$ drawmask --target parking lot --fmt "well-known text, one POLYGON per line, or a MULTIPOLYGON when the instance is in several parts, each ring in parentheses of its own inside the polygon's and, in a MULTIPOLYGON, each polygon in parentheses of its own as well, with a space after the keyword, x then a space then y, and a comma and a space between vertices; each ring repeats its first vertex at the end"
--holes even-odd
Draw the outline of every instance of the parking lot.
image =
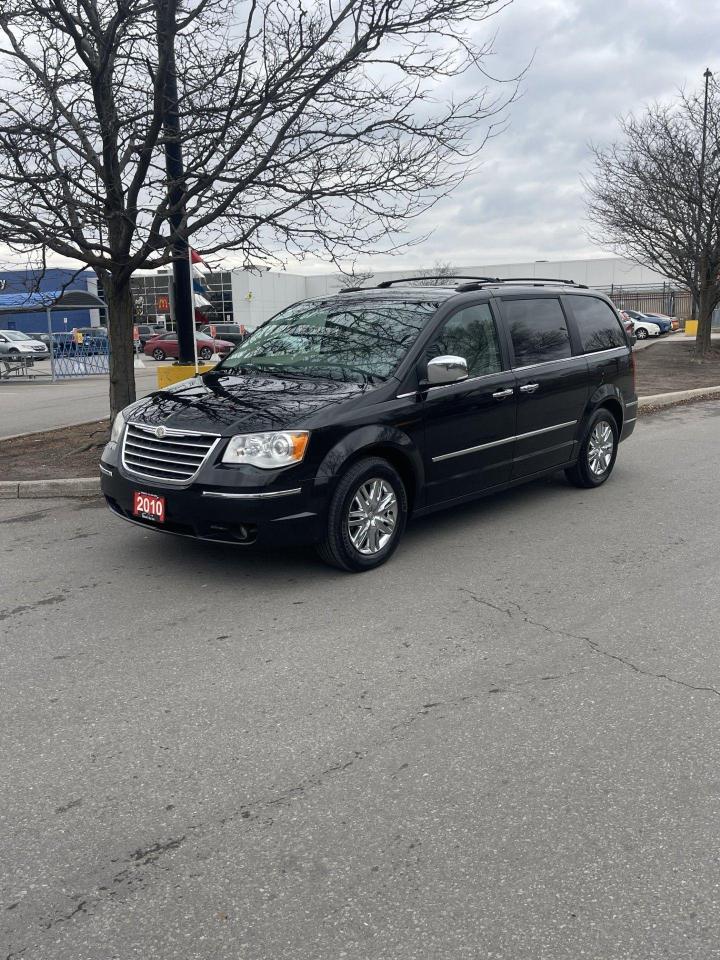
POLYGON ((706 403, 642 419, 607 484, 594 491, 571 488, 561 476, 414 523, 390 565, 360 577, 333 572, 305 551, 255 554, 147 533, 112 517, 99 501, 0 501, 1 734, 0 755, 0 956, 28 960, 340 960, 486 960, 643 960, 716 957, 720 935, 720 745, 720 662, 717 603, 720 563, 716 499, 720 460, 720 403, 706 403))

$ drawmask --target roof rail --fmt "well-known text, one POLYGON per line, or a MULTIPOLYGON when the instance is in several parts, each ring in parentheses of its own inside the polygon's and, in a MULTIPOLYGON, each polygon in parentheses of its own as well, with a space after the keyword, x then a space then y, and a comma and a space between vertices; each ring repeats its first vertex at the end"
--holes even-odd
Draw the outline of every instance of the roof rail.
POLYGON ((482 276, 448 275, 425 275, 421 276, 414 276, 382 281, 376 285, 378 289, 385 289, 395 284, 432 280, 463 280, 481 282, 495 281, 497 278, 482 276))
POLYGON ((531 277, 510 277, 508 278, 497 278, 487 279, 481 282, 472 282, 460 284, 456 289, 457 292, 465 292, 478 289, 488 283, 531 285, 541 286, 546 285, 557 285, 572 286, 581 289, 588 289, 587 285, 581 284, 571 280, 553 278, 531 277))

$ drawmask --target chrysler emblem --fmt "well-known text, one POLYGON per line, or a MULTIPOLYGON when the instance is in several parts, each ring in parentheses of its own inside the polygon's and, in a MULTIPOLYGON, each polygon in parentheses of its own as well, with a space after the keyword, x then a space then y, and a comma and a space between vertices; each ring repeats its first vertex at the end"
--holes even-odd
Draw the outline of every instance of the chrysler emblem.
POLYGON ((155 427, 154 433, 157 439, 161 439, 165 437, 166 433, 166 429, 162 426, 155 427))

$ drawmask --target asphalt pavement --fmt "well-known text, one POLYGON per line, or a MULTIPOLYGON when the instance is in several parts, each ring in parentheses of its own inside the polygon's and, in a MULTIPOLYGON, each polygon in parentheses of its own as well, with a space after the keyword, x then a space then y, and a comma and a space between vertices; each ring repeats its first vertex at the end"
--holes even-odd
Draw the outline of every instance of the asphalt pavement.
MULTIPOLYGON (((54 429, 109 417, 109 378, 105 376, 95 376, 52 382, 48 376, 32 381, 24 381, 14 378, 0 381, 0 439, 20 434, 54 429)), ((162 365, 150 359, 144 359, 145 366, 135 369, 137 395, 143 396, 157 389, 157 367, 162 365)), ((49 363, 36 363, 38 370, 49 367, 49 363)))
POLYGON ((308 552, 250 553, 148 533, 115 518, 97 501, 0 501, 0 957, 27 960, 465 960, 649 960, 717 957, 720 951, 720 653, 718 642, 720 403, 706 403, 641 419, 635 436, 622 446, 613 479, 597 491, 576 490, 557 477, 414 523, 390 565, 357 577, 327 569, 308 552))

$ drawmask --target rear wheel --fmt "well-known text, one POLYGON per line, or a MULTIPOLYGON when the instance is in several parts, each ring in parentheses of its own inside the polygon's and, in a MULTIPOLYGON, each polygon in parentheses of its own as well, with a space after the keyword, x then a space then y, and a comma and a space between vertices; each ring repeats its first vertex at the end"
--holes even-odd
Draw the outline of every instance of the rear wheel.
POLYGON ((634 332, 637 339, 642 341, 648 337, 648 331, 641 327, 636 328, 634 332))
POLYGON ((391 556, 398 544, 405 527, 407 516, 407 496, 404 485, 397 471, 386 461, 380 458, 366 458, 351 466, 341 478, 330 502, 325 535, 318 547, 318 553, 325 562, 348 571, 361 572, 380 566, 391 556))
POLYGON ((582 444, 578 461, 565 471, 568 480, 576 486, 583 488, 597 487, 606 481, 612 472, 616 460, 619 436, 618 426, 612 414, 607 409, 600 409, 591 417, 585 439, 582 444))
POLYGON ((166 356, 165 352, 160 348, 155 348, 152 353, 153 358, 157 361, 164 360, 166 356))

